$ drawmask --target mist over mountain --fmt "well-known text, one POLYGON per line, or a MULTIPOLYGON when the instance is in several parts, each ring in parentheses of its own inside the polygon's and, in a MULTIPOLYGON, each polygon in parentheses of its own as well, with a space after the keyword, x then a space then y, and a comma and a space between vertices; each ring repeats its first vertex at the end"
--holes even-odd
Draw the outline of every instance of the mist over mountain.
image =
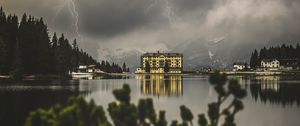
POLYGON ((147 52, 151 52, 154 53, 158 52, 169 53, 175 52, 184 54, 184 69, 187 70, 191 70, 195 68, 204 67, 210 67, 217 68, 226 67, 232 63, 230 61, 225 60, 226 55, 219 51, 220 47, 224 46, 226 43, 225 41, 223 45, 223 43, 224 39, 220 39, 216 40, 207 41, 200 43, 197 41, 205 41, 203 40, 192 40, 188 41, 183 44, 179 44, 174 46, 169 46, 165 44, 156 45, 156 48, 151 49, 143 48, 141 47, 137 49, 123 48, 122 46, 113 48, 114 49, 108 48, 100 48, 98 49, 99 59, 103 59, 109 61, 113 61, 117 63, 121 64, 124 62, 128 63, 129 67, 133 70, 137 67, 141 66, 140 65, 140 56, 147 52))

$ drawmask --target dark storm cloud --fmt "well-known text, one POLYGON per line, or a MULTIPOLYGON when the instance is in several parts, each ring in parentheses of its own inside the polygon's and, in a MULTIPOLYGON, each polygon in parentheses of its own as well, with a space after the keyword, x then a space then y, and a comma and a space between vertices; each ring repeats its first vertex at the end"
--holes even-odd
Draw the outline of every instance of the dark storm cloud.
MULTIPOLYGON (((152 51, 159 49, 170 50, 175 47, 182 47, 189 42, 199 46, 203 46, 208 42, 212 42, 220 38, 224 38, 223 45, 207 49, 213 54, 223 58, 229 62, 239 59, 248 59, 249 54, 255 48, 259 48, 263 46, 275 45, 285 43, 294 44, 300 41, 300 7, 300 0, 74 0, 79 17, 79 33, 86 37, 82 41, 83 45, 91 45, 85 50, 98 50, 98 55, 103 55, 103 48, 120 50, 118 48, 125 48, 129 51, 133 50, 152 51)), ((74 19, 68 9, 64 2, 69 0, 0 0, 0 4, 4 6, 4 9, 10 12, 19 14, 26 12, 39 17, 44 17, 47 21, 50 27, 50 31, 61 31, 74 35, 74 19)), ((195 46, 186 46, 190 48, 195 46)))
POLYGON ((215 0, 120 0, 87 0, 79 2, 81 21, 81 27, 83 32, 87 32, 88 34, 105 35, 109 36, 114 35, 121 33, 130 31, 141 26, 145 27, 145 25, 151 24, 150 28, 155 26, 152 25, 159 25, 163 24, 168 23, 168 20, 164 14, 167 8, 166 3, 167 1, 173 12, 179 15, 186 13, 189 13, 189 11, 197 9, 197 11, 207 11, 213 7, 215 0))
POLYGON ((198 12, 200 8, 202 11, 206 11, 212 8, 216 0, 173 0, 172 3, 174 4, 174 8, 177 8, 175 9, 179 11, 177 12, 181 12, 183 11, 187 12, 195 9, 198 9, 198 12))
POLYGON ((157 21, 161 19, 159 15, 160 13, 160 8, 151 8, 154 10, 149 11, 145 10, 152 4, 150 0, 101 0, 89 0, 87 1, 80 1, 79 7, 80 15, 80 24, 83 31, 89 34, 94 34, 99 35, 110 36, 121 33, 127 32, 140 26, 145 25, 153 21, 157 21))

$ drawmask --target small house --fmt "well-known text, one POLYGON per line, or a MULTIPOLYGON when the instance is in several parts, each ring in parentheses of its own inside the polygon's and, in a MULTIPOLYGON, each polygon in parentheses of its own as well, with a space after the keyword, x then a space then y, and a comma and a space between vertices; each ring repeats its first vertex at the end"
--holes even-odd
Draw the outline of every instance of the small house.
POLYGON ((264 68, 279 68, 280 67, 280 63, 279 60, 275 59, 263 59, 261 62, 261 67, 264 68))
POLYGON ((280 61, 276 59, 262 59, 261 62, 261 68, 266 71, 270 71, 279 70, 280 66, 280 61))
POLYGON ((241 71, 249 68, 249 65, 246 63, 241 62, 237 62, 233 64, 233 71, 241 71))

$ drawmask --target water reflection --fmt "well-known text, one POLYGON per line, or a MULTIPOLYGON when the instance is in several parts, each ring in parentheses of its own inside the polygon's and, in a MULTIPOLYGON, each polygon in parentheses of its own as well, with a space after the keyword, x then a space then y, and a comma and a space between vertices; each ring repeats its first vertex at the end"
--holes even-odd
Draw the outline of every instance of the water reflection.
MULTIPOLYGON (((174 75, 170 76, 158 75, 139 75, 134 78, 134 76, 110 76, 105 79, 66 81, 55 80, 47 81, 38 81, 40 80, 18 82, 0 81, 0 119, 1 125, 16 126, 22 125, 30 111, 40 108, 47 108, 56 103, 65 104, 70 95, 82 95, 89 99, 93 98, 97 104, 102 105, 106 108, 109 103, 115 100, 112 94, 112 90, 121 88, 124 83, 129 83, 132 90, 131 98, 133 102, 137 103, 140 98, 150 97, 154 99, 155 106, 160 109, 168 112, 169 120, 180 118, 177 110, 180 105, 184 104, 190 107, 196 113, 204 112, 211 101, 215 99, 215 92, 213 88, 210 88, 207 76, 179 76, 174 75), (211 90, 210 95, 208 92, 211 90)), ((294 78, 290 76, 235 76, 234 78, 239 80, 243 87, 249 91, 244 103, 246 107, 239 117, 238 124, 250 124, 256 122, 252 125, 265 125, 266 120, 271 126, 282 126, 281 122, 288 123, 287 125, 298 124, 300 100, 300 78, 294 78), (252 120, 248 121, 250 117, 252 120)))
POLYGON ((30 112, 38 108, 47 108, 51 106, 56 103, 65 104, 70 96, 76 96, 82 93, 78 91, 78 82, 74 81, 30 81, 18 82, 5 82, 1 81, 0 92, 0 119, 1 125, 6 126, 20 126, 24 124, 26 118, 30 112), (61 84, 57 86, 58 82, 61 84))
POLYGON ((116 75, 105 74, 101 75, 94 75, 96 76, 92 75, 84 77, 75 77, 72 79, 77 80, 93 80, 108 79, 128 79, 131 77, 128 75, 116 75))
POLYGON ((145 95, 160 96, 182 96, 183 94, 183 81, 182 76, 178 75, 140 75, 136 77, 141 81, 141 94, 145 95))
POLYGON ((296 104, 299 108, 300 102, 300 83, 297 81, 294 82, 290 81, 286 81, 285 77, 275 76, 259 76, 250 79, 250 89, 251 95, 255 100, 255 101, 259 100, 264 103, 268 102, 272 104, 280 104, 284 106, 288 105, 292 105, 296 104))

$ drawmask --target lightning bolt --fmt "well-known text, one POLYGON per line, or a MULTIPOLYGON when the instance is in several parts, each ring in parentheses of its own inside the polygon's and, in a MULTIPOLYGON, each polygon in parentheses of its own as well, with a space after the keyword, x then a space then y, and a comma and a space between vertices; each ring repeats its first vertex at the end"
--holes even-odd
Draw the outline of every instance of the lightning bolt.
POLYGON ((79 18, 79 14, 77 10, 76 5, 74 1, 75 0, 63 0, 63 4, 62 2, 59 6, 56 7, 56 11, 57 10, 53 19, 51 20, 54 21, 56 20, 58 14, 61 13, 62 9, 65 7, 67 7, 68 10, 72 17, 72 18, 74 21, 72 26, 74 27, 74 31, 77 36, 80 37, 81 37, 80 33, 79 32, 79 24, 78 26, 79 18))
POLYGON ((175 23, 177 19, 176 20, 176 15, 172 9, 172 7, 170 5, 169 0, 164 0, 165 2, 165 7, 168 20, 169 20, 170 24, 174 24, 175 23))
POLYGON ((170 1, 168 0, 160 0, 162 1, 156 0, 151 0, 154 2, 151 2, 149 6, 146 8, 144 12, 145 14, 149 12, 153 7, 157 5, 163 9, 164 9, 164 16, 166 16, 170 24, 174 24, 177 20, 177 16, 173 10, 173 9, 170 4, 170 1))
POLYGON ((152 0, 153 2, 145 9, 144 13, 147 13, 148 12, 158 3, 157 0, 152 0))
POLYGON ((69 0, 70 6, 71 4, 70 8, 70 12, 72 15, 74 19, 74 22, 75 32, 78 37, 82 36, 79 34, 79 28, 78 24, 79 20, 79 14, 75 5, 74 1, 73 0, 69 0))

